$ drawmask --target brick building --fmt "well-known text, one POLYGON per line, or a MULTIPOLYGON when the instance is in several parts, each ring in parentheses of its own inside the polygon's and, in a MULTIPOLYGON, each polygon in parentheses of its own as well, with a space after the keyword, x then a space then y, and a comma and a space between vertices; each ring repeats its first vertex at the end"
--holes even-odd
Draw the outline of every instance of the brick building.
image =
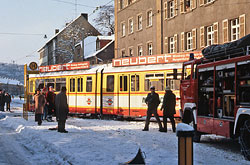
POLYGON ((200 51, 205 47, 214 44, 221 44, 236 40, 250 33, 250 22, 246 22, 250 16, 250 12, 248 9, 250 5, 246 0, 115 0, 115 39, 115 58, 158 54, 173 53, 196 51, 200 51))

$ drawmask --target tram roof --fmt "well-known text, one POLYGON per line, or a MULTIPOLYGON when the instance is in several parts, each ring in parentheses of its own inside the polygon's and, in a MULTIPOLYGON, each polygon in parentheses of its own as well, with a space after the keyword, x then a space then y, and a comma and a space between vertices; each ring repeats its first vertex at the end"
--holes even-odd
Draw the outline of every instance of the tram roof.
POLYGON ((182 63, 171 63, 165 64, 147 65, 130 66, 122 67, 112 67, 112 65, 110 62, 109 64, 93 65, 89 68, 91 69, 82 70, 66 71, 51 72, 36 74, 30 75, 30 78, 47 77, 66 76, 75 75, 90 74, 94 74, 97 72, 101 72, 102 68, 103 69, 103 73, 112 73, 131 72, 152 71, 168 70, 177 69, 181 69, 182 67, 182 63))

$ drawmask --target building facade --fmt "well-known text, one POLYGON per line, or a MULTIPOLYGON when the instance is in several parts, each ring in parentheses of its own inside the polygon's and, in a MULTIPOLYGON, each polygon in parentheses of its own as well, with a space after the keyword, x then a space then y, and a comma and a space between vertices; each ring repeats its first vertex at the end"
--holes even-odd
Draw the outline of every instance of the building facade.
POLYGON ((250 12, 248 9, 250 6, 249 2, 242 0, 115 0, 115 24, 116 28, 115 53, 115 58, 160 54, 199 51, 208 46, 214 44, 221 44, 234 41, 250 33, 250 22, 246 22, 250 16, 250 12))

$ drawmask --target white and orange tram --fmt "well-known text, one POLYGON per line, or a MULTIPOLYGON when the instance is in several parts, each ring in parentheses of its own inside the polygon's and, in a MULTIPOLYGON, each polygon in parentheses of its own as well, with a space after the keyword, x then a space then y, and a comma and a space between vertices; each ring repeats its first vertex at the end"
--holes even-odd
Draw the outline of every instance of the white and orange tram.
MULTIPOLYGON (((146 116, 147 106, 145 103, 145 99, 150 90, 150 86, 156 86, 156 92, 160 95, 161 102, 163 99, 165 86, 169 86, 176 96, 176 113, 175 117, 180 117, 179 111, 180 107, 180 96, 179 92, 182 64, 183 63, 166 63, 168 64, 145 65, 118 67, 112 66, 112 64, 105 64, 92 66, 88 69, 82 70, 60 71, 46 72, 42 72, 39 74, 29 75, 29 95, 31 99, 34 94, 36 87, 41 89, 45 87, 53 86, 55 90, 55 93, 59 92, 62 86, 66 86, 69 108, 69 112, 72 114, 81 114, 104 115, 112 115, 125 118, 129 117, 133 118, 146 116)), ((33 104, 30 100, 30 109, 33 110, 33 104)), ((159 115, 162 116, 162 111, 159 110, 159 115)), ((160 109, 160 105, 158 109, 160 109)))

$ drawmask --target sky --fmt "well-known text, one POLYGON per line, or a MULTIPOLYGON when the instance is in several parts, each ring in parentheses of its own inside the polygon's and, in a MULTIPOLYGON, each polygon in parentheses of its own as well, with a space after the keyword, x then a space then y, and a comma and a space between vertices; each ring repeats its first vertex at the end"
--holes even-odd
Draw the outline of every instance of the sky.
POLYGON ((39 63, 39 53, 36 51, 41 48, 54 34, 55 29, 62 29, 66 23, 74 19, 82 13, 89 13, 89 22, 94 26, 93 20, 96 16, 97 10, 93 15, 93 11, 97 8, 96 7, 104 5, 108 3, 113 4, 112 0, 43 0, 0 0, 0 50, 1 50, 0 54, 1 62, 10 63, 14 62, 18 64, 28 64, 33 61, 39 63), (47 38, 45 40, 44 35, 46 34, 47 38), (75 2, 79 5, 75 6, 75 2))

